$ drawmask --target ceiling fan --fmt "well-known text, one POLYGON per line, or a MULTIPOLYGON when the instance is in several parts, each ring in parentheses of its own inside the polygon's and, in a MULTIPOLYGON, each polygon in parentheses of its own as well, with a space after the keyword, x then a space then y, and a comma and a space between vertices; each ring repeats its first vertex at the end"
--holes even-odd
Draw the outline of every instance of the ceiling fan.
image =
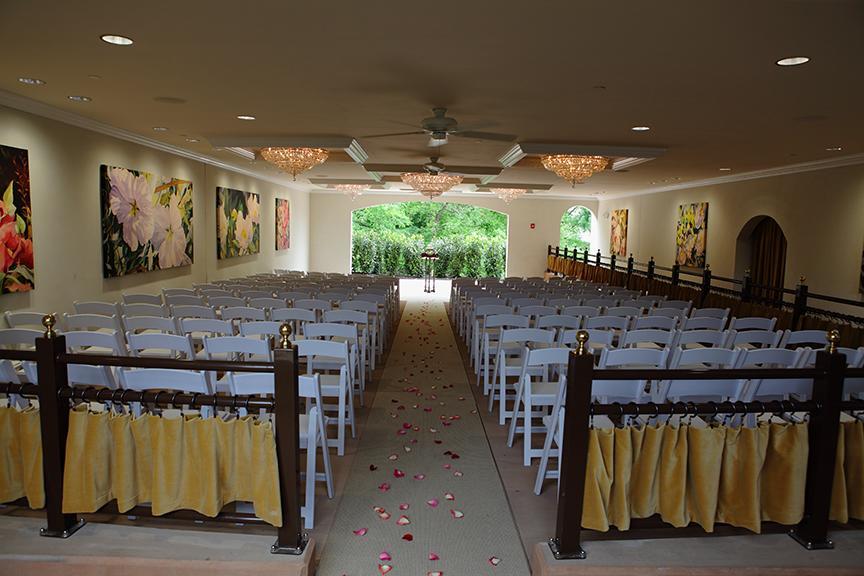
POLYGON ((457 120, 446 115, 447 109, 443 107, 432 108, 434 115, 423 119, 418 131, 370 135, 365 136, 362 138, 376 138, 426 134, 430 136, 428 147, 438 147, 447 144, 449 136, 501 142, 513 142, 518 138, 514 135, 460 129, 457 120))
POLYGON ((408 164, 383 164, 367 163, 362 166, 367 172, 386 173, 425 172, 433 174, 438 174, 444 172, 455 174, 472 175, 498 175, 502 170, 502 166, 488 166, 484 167, 474 166, 446 166, 440 162, 438 156, 432 156, 430 161, 422 165, 408 164))

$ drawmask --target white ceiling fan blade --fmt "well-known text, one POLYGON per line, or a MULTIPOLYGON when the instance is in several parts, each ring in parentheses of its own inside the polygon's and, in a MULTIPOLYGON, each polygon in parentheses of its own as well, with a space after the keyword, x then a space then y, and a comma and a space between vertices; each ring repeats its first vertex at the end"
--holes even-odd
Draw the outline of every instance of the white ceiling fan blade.
POLYGON ((444 145, 448 143, 448 139, 446 137, 443 139, 435 139, 434 137, 430 137, 428 144, 429 147, 439 147, 444 145))

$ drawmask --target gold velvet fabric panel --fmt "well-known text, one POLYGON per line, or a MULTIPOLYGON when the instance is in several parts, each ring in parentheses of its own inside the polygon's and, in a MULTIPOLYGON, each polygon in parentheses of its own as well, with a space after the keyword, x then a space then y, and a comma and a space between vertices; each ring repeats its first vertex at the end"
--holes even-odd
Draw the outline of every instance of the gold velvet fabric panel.
MULTIPOLYGON (((605 532, 613 525, 620 530, 629 530, 631 518, 645 518, 657 514, 666 522, 678 528, 695 522, 711 533, 718 522, 746 528, 759 533, 762 521, 772 520, 786 524, 796 524, 803 516, 807 461, 807 424, 763 424, 756 428, 708 427, 663 424, 654 426, 592 429, 590 435, 582 526, 605 532)), ((857 442, 858 466, 849 466, 849 453, 847 440, 845 478, 860 478, 862 449, 859 422, 857 442)), ((848 500, 850 510, 861 502, 844 494, 844 501, 848 500)), ((852 435, 847 427, 844 434, 848 438, 852 435)))
POLYGON ((843 523, 848 522, 850 518, 864 521, 864 424, 860 421, 841 423, 839 436, 830 515, 830 519, 843 523))
POLYGON ((63 507, 64 512, 92 513, 116 498, 119 511, 124 512, 136 505, 149 502, 155 516, 181 509, 190 509, 211 517, 216 516, 225 504, 235 501, 248 501, 254 504, 255 514, 276 527, 282 524, 274 437, 271 425, 250 417, 225 421, 220 418, 181 417, 171 418, 147 414, 138 418, 106 412, 92 413, 81 407, 71 411, 67 441, 63 507))
POLYGON ((45 496, 44 492, 40 422, 38 410, 31 408, 22 410, 12 407, 1 407, 0 412, 0 504, 26 497, 30 508, 36 509, 44 507, 45 496))

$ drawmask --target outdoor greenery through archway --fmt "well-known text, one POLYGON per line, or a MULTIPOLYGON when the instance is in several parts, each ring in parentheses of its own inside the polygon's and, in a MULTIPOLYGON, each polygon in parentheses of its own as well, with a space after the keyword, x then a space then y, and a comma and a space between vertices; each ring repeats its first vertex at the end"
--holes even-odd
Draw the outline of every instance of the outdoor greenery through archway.
POLYGON ((368 273, 415 277, 422 277, 424 269, 420 255, 428 246, 440 254, 435 268, 437 277, 503 277, 505 272, 507 233, 507 215, 488 209, 464 204, 417 201, 373 206, 352 211, 352 271, 356 273, 368 273))
POLYGON ((577 249, 581 252, 587 249, 591 250, 591 236, 593 219, 593 215, 590 210, 582 206, 573 206, 564 213, 561 220, 559 248, 577 249))

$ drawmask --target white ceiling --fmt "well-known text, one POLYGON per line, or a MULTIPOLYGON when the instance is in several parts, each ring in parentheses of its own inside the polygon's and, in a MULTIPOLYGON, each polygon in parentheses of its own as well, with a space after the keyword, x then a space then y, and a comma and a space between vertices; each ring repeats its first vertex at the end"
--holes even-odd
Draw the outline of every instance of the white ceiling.
MULTIPOLYGON (((144 2, 4 0, 0 24, 4 55, 0 67, 0 89, 273 178, 281 177, 263 161, 252 162, 210 146, 208 137, 300 137, 345 136, 356 138, 373 163, 423 163, 432 154, 424 135, 369 139, 365 135, 409 131, 436 106, 446 106, 463 127, 518 135, 518 141, 667 148, 661 157, 623 172, 603 172, 574 190, 530 160, 502 170, 498 181, 550 185, 554 195, 627 194, 754 171, 864 153, 864 81, 859 60, 864 53, 864 2, 853 0, 715 0, 535 2, 398 2, 379 0, 300 3, 270 0, 241 3, 150 0, 144 2), (112 47, 98 39, 104 33, 123 34, 136 40, 132 47, 112 47), (808 55, 810 63, 789 69, 774 65, 777 58, 808 55), (27 86, 16 81, 20 76, 45 79, 45 86, 27 86), (81 94, 93 98, 89 103, 72 103, 66 96, 81 94), (256 115, 254 123, 236 120, 238 114, 256 115), (651 125, 650 132, 631 132, 633 125, 651 125), (153 126, 168 126, 169 132, 154 133, 153 126)), ((454 138, 438 151, 444 164, 493 167, 512 144, 454 138)), ((317 188, 307 179, 368 179, 368 174, 345 154, 335 154, 333 159, 297 180, 308 188, 317 188)))

